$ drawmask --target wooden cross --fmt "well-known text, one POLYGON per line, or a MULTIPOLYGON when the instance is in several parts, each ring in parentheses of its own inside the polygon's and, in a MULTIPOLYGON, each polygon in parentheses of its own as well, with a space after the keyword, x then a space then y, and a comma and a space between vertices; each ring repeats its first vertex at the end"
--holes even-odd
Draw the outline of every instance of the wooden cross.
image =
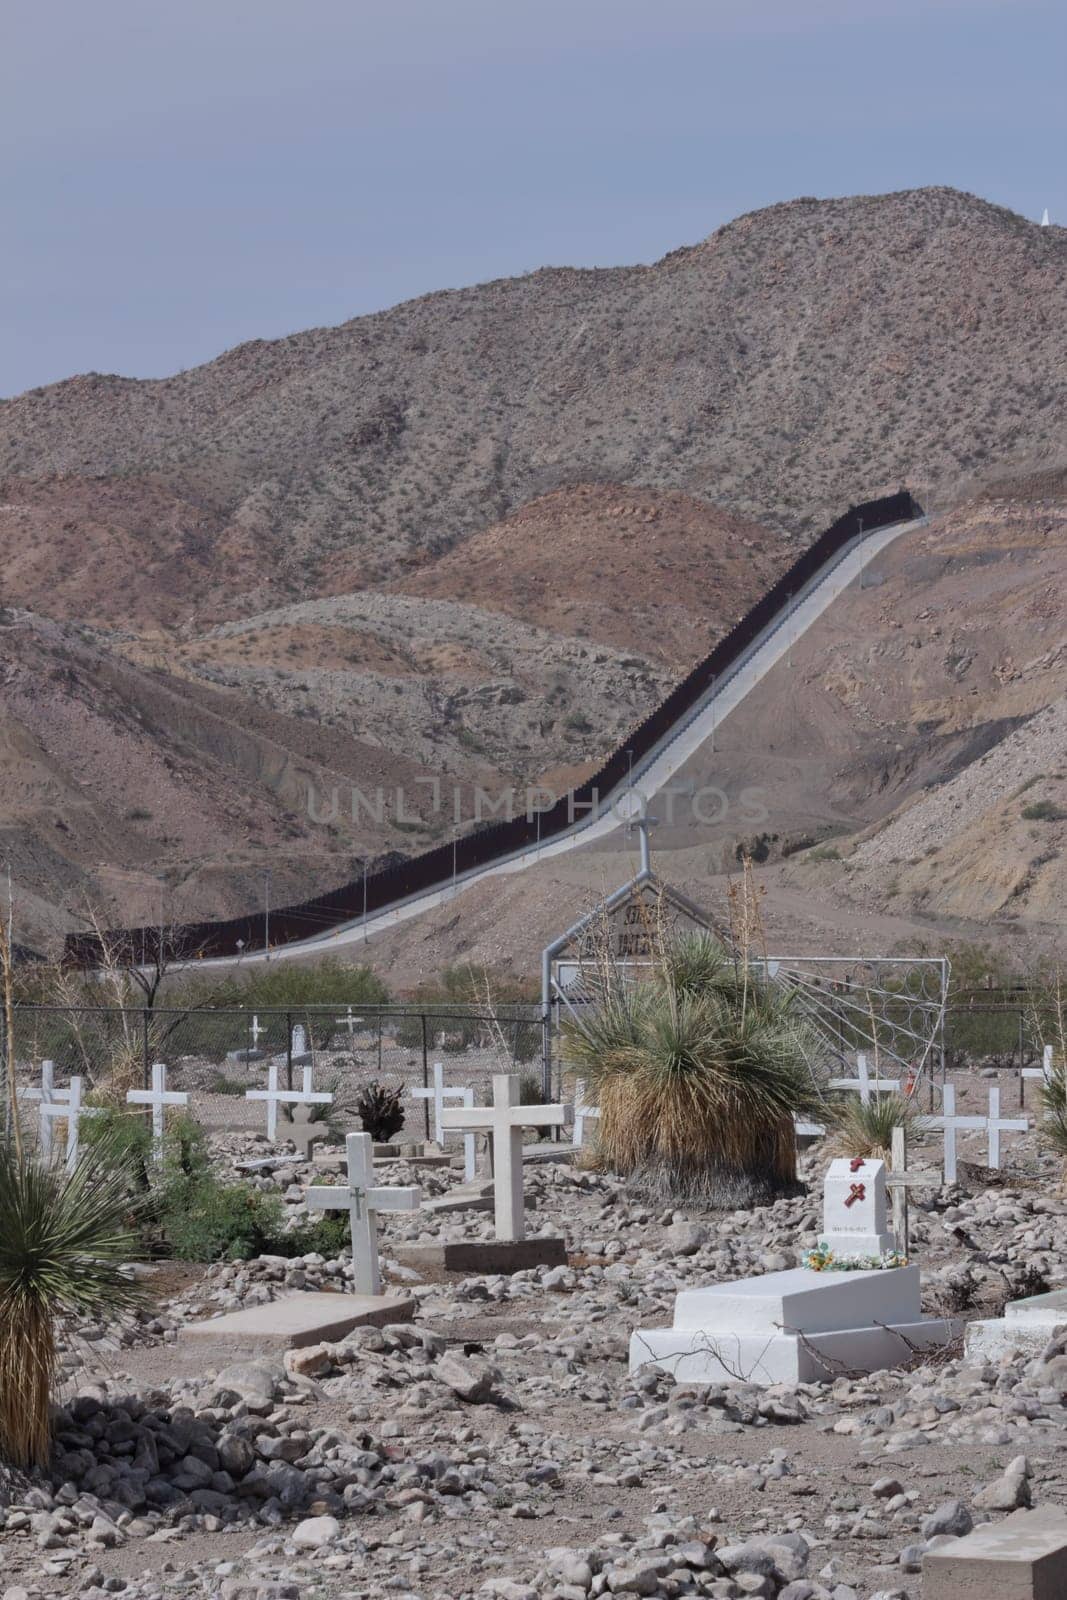
POLYGON ((351 1049, 353 1042, 355 1025, 363 1022, 363 1017, 354 1017, 351 1005, 346 1008, 346 1013, 344 1017, 338 1017, 333 1019, 336 1024, 341 1024, 346 1027, 349 1038, 349 1045, 351 1049))
POLYGON ((277 1141, 278 1104, 294 1105, 309 1104, 331 1104, 334 1096, 330 1093, 312 1092, 312 1066, 304 1066, 302 1074, 302 1088, 298 1090, 280 1089, 279 1084, 279 1062, 275 1059, 270 1062, 268 1070, 268 1088, 264 1090, 246 1090, 245 1098, 254 1101, 265 1101, 267 1105, 267 1137, 273 1143, 277 1141))
POLYGON ((908 1169, 906 1164, 907 1136, 904 1126, 897 1126, 892 1129, 891 1146, 892 1169, 886 1176, 886 1186, 890 1193, 892 1208, 892 1222, 898 1250, 906 1257, 910 1249, 908 1194, 908 1188, 934 1185, 940 1187, 942 1180, 941 1171, 934 1169, 908 1169))
POLYGON ((986 1124, 988 1135, 988 1149, 987 1164, 990 1169, 999 1169, 1001 1164, 1000 1136, 1001 1132, 1028 1132, 1031 1125, 1027 1118, 1009 1119, 1000 1117, 1000 1087, 996 1086, 989 1089, 989 1112, 986 1124))
POLYGON ((356 1293, 375 1296, 381 1295, 380 1265, 377 1242, 377 1212, 413 1211, 420 1204, 422 1190, 416 1187, 377 1187, 373 1185, 373 1141, 368 1133, 349 1133, 346 1138, 347 1184, 343 1186, 313 1186, 304 1191, 309 1210, 347 1210, 350 1217, 354 1284, 356 1293))
POLYGON ((956 1135, 958 1131, 986 1129, 987 1119, 981 1116, 956 1116, 955 1086, 945 1082, 942 1092, 942 1111, 940 1115, 923 1115, 915 1120, 916 1129, 942 1129, 944 1142, 944 1181, 947 1186, 957 1182, 957 1158, 956 1135))
POLYGON ((152 1114, 153 1156, 157 1163, 163 1159, 166 1106, 187 1106, 189 1097, 186 1092, 170 1091, 166 1089, 166 1065, 158 1062, 152 1065, 152 1086, 150 1090, 129 1090, 126 1099, 129 1104, 151 1106, 152 1114))
POLYGON ((520 1078, 508 1073, 493 1076, 493 1105, 486 1107, 445 1108, 442 1112, 442 1131, 488 1131, 492 1138, 494 1182, 495 1230, 499 1240, 519 1241, 525 1238, 524 1200, 522 1167, 523 1129, 527 1127, 562 1127, 571 1119, 572 1107, 568 1105, 520 1105, 520 1078))
POLYGON ((42 1110, 39 1114, 40 1140, 41 1152, 45 1161, 51 1161, 53 1145, 53 1118, 43 1114, 43 1105, 57 1105, 69 1101, 69 1090, 55 1090, 54 1075, 54 1061, 44 1059, 41 1064, 41 1087, 16 1088, 17 1101, 40 1102, 42 1110))
POLYGON ((599 1119, 601 1115, 600 1106, 589 1104, 585 1098, 585 1081, 579 1078, 575 1083, 573 1140, 573 1148, 581 1149, 584 1139, 584 1124, 587 1119, 599 1119))
MULTIPOLYGON (((464 1178, 466 1183, 473 1183, 477 1175, 476 1142, 476 1135, 472 1130, 463 1134, 464 1146, 464 1178)), ((462 1092, 463 1098, 461 1102, 462 1106, 468 1108, 474 1106, 474 1091, 472 1087, 465 1087, 462 1092)))
MULTIPOLYGON (((68 1091, 62 1091, 65 1099, 51 1103, 40 1103, 41 1127, 55 1119, 65 1119, 67 1124, 66 1153, 66 1168, 72 1171, 77 1163, 79 1144, 79 1121, 82 1116, 101 1115, 103 1109, 82 1106, 82 1077, 76 1076, 71 1078, 68 1091)), ((52 1148, 51 1134, 49 1132, 48 1149, 52 1148)))
POLYGON ((253 1042, 253 1048, 258 1048, 258 1040, 261 1034, 265 1034, 268 1030, 260 1026, 257 1013, 253 1015, 250 1031, 253 1042))
POLYGON ((444 1099, 458 1099, 462 1104, 467 1105, 465 1098, 466 1090, 458 1087, 446 1088, 444 1082, 444 1065, 439 1061, 433 1063, 432 1072, 433 1080, 432 1087, 416 1088, 411 1091, 411 1098, 433 1102, 434 1143, 442 1147, 444 1142, 444 1127, 442 1117, 444 1099))
POLYGON ((870 1077, 866 1055, 860 1052, 856 1057, 857 1073, 856 1079, 838 1079, 830 1081, 830 1087, 854 1090, 858 1091, 862 1104, 866 1105, 870 1103, 872 1091, 877 1093, 900 1091, 900 1080, 887 1080, 870 1077))

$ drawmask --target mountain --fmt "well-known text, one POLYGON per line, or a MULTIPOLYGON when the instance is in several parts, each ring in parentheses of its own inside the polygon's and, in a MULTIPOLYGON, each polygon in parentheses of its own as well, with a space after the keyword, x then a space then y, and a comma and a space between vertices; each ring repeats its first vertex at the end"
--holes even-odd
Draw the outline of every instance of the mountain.
POLYGON ((464 788, 578 778, 763 591, 809 537, 852 502, 907 484, 936 511, 977 504, 993 479, 1026 483, 1067 463, 1061 423, 1067 378, 1067 235, 948 188, 839 200, 801 200, 743 217, 652 265, 585 271, 563 268, 431 296, 344 325, 251 344, 163 381, 89 374, 0 403, 0 552, 9 622, 0 641, 20 690, 0 707, 6 777, 0 827, 46 932, 69 923, 89 896, 115 921, 138 920, 166 880, 182 915, 231 913, 258 904, 267 864, 293 898, 358 873, 364 860, 446 839, 455 822, 420 805, 325 830, 307 819, 306 788, 411 786, 435 776, 464 788), (120 798, 109 763, 139 750, 120 798))

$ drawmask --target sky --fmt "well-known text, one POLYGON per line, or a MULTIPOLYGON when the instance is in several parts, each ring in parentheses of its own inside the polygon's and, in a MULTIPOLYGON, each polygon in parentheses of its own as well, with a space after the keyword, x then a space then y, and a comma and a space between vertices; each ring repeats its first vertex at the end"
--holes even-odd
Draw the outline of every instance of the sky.
POLYGON ((561 264, 590 266, 652 261, 742 213, 801 195, 831 196, 950 183, 1034 217, 1067 222, 1067 5, 1027 0, 181 0, 3 1, 0 28, 0 396, 91 370, 155 378, 198 364, 243 341, 346 320, 425 292, 561 264))

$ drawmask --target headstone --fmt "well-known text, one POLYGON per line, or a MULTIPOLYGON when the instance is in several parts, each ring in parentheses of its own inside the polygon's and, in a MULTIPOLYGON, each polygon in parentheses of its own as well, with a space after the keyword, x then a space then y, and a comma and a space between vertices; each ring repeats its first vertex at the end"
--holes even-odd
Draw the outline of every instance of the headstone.
POLYGON ((522 1130, 526 1127, 561 1127, 571 1118, 571 1107, 564 1105, 520 1105, 520 1080, 514 1075, 502 1074, 493 1076, 493 1104, 488 1107, 445 1108, 442 1113, 443 1131, 488 1131, 492 1138, 496 1236, 498 1241, 514 1242, 525 1239, 525 1226, 522 1163, 522 1130))
POLYGON ((922 1600, 1061 1600, 1067 1593, 1067 1513, 1060 1505, 1048 1504, 1033 1510, 1020 1510, 997 1522, 984 1523, 967 1535, 925 1552, 922 1564, 922 1600))
POLYGON ((152 1125, 153 1159, 157 1162, 162 1161, 164 1152, 165 1110, 167 1106, 187 1106, 189 1097, 186 1092, 168 1091, 166 1087, 166 1064, 157 1062, 152 1065, 152 1087, 148 1090, 129 1090, 126 1097, 127 1103, 151 1107, 152 1125))
MULTIPOLYGON (((68 1171, 73 1170, 77 1163, 79 1150, 79 1123, 82 1116, 101 1115, 103 1108, 88 1108, 82 1104, 83 1080, 80 1076, 73 1076, 70 1081, 69 1088, 63 1092, 64 1098, 51 1103, 41 1102, 40 1109, 42 1123, 65 1119, 67 1127, 65 1162, 68 1171)), ((48 1149, 52 1148, 51 1136, 48 1149)))
POLYGON ((956 1136, 958 1132, 985 1129, 988 1120, 981 1116, 956 1116, 955 1086, 946 1081, 942 1090, 942 1110, 940 1115, 924 1115, 915 1119, 916 1130, 939 1129, 943 1132, 944 1148, 943 1172, 945 1185, 955 1184, 958 1177, 956 1136))
POLYGON ((575 1083, 573 1135, 573 1148, 578 1149, 582 1148, 584 1140, 584 1126, 587 1119, 599 1119, 601 1115, 600 1107, 587 1102, 585 1096, 585 1081, 579 1078, 575 1083))
POLYGON ((835 1257, 864 1256, 881 1256, 893 1249, 893 1237, 887 1226, 887 1194, 885 1165, 880 1159, 840 1158, 831 1162, 824 1180, 824 1218, 821 1238, 835 1257))
MULTIPOLYGON (((466 1184, 475 1184, 477 1176, 477 1159, 476 1142, 477 1136, 472 1130, 463 1134, 464 1152, 464 1180, 466 1184)), ((462 1092, 463 1096, 461 1104, 466 1108, 474 1107, 474 1089, 467 1086, 462 1092)))
POLYGON ((942 1181, 941 1173, 936 1170, 907 1169, 907 1141, 905 1127, 899 1126, 892 1129, 892 1168, 885 1181, 891 1196, 893 1227, 897 1250, 906 1258, 910 1251, 908 1189, 912 1187, 932 1186, 939 1187, 942 1181))
POLYGON ((900 1091, 900 1080, 889 1080, 876 1077, 872 1079, 869 1072, 866 1054, 860 1053, 856 1056, 857 1074, 855 1079, 842 1078, 830 1080, 830 1087, 853 1090, 859 1093, 862 1104, 870 1105, 872 1093, 891 1092, 900 1091))
MULTIPOLYGON (((54 1076, 54 1061, 44 1059, 41 1064, 41 1088, 32 1087, 16 1088, 16 1097, 19 1102, 39 1103, 42 1109, 45 1105, 56 1106, 69 1101, 69 1090, 56 1090, 54 1076)), ((53 1117, 44 1115, 39 1111, 39 1122, 41 1154, 46 1162, 51 1160, 53 1148, 53 1117)))
POLYGON ((354 1284, 357 1294, 377 1296, 381 1294, 380 1266, 377 1243, 377 1212, 414 1211, 420 1203, 422 1191, 415 1187, 376 1187, 373 1183, 372 1138, 366 1133, 350 1133, 346 1138, 347 1184, 343 1186, 313 1186, 304 1191, 309 1210, 347 1210, 350 1218, 354 1284))
POLYGON ((323 1121, 314 1119, 311 1104, 301 1103, 294 1106, 291 1123, 287 1131, 289 1139, 305 1163, 312 1160, 315 1148, 324 1139, 325 1129, 323 1121))
POLYGON ((442 1115, 445 1099, 459 1100, 464 1104, 468 1103, 464 1098, 467 1091, 460 1087, 446 1087, 444 1081, 444 1069, 441 1061, 435 1061, 432 1067, 432 1082, 430 1086, 417 1088, 410 1091, 412 1098, 432 1102, 433 1110, 433 1140, 439 1147, 444 1145, 444 1133, 442 1115))
POLYGON ((279 1061, 275 1058, 270 1063, 268 1071, 268 1088, 264 1090, 248 1090, 245 1094, 246 1100, 266 1102, 267 1108, 267 1137, 272 1143, 277 1141, 278 1123, 278 1105, 288 1105, 331 1104, 333 1099, 332 1094, 312 1091, 312 1068, 310 1064, 302 1068, 302 1086, 300 1090, 286 1090, 279 1087, 279 1061))
POLYGON ((292 1065, 302 1067, 313 1064, 313 1053, 309 1050, 306 1030, 302 1024, 298 1023, 294 1026, 292 1033, 290 1058, 292 1065))
POLYGON ((1000 1090, 998 1085, 989 1088, 989 1111, 986 1125, 988 1136, 988 1154, 987 1158, 989 1169, 998 1170, 1001 1164, 1000 1133, 1005 1132, 1028 1132, 1031 1123, 1025 1118, 1002 1118, 1000 1114, 1000 1090))

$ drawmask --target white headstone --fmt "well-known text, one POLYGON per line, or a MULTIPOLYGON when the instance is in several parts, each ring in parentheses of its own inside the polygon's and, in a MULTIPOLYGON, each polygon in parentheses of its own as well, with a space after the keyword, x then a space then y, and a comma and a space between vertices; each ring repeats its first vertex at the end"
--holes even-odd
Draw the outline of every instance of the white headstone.
POLYGON ((940 1115, 924 1115, 915 1119, 916 1130, 942 1129, 944 1142, 944 1155, 943 1168, 945 1185, 953 1185, 957 1180, 957 1151, 956 1132, 985 1129, 987 1125, 987 1118, 980 1116, 956 1116, 955 1086, 946 1081, 942 1090, 942 1110, 940 1115))
POLYGON ((381 1295, 381 1285, 376 1216, 378 1212, 414 1211, 420 1203, 422 1191, 416 1187, 378 1187, 373 1184, 373 1141, 368 1133, 349 1133, 346 1138, 347 1184, 343 1186, 312 1186, 304 1191, 309 1210, 348 1210, 350 1219, 355 1292, 366 1295, 381 1295))
POLYGON ((570 1120, 572 1109, 569 1105, 520 1105, 520 1080, 514 1075, 502 1074, 493 1076, 493 1104, 488 1107, 445 1108, 442 1113, 443 1131, 488 1131, 492 1137, 494 1177, 495 1224, 497 1239, 517 1242, 525 1238, 522 1156, 524 1127, 562 1127, 570 1120))
MULTIPOLYGON (((476 1180, 477 1170, 476 1134, 471 1130, 463 1134, 464 1150, 464 1178, 466 1183, 472 1183, 476 1180)), ((474 1091, 472 1087, 463 1088, 462 1104, 466 1109, 474 1106, 474 1091)))
POLYGON ((1041 222, 1041 226, 1046 227, 1050 225, 1050 217, 1048 208, 1046 207, 1043 212, 1041 222))
POLYGON ((308 1046, 307 1034, 303 1024, 297 1023, 293 1028, 291 1044, 291 1061, 293 1065, 303 1066, 312 1062, 312 1056, 308 1046))
POLYGON ((278 1108, 279 1104, 296 1105, 329 1104, 333 1101, 332 1093, 314 1092, 312 1086, 312 1067, 306 1064, 302 1070, 302 1086, 300 1090, 286 1090, 279 1087, 279 1062, 275 1059, 270 1062, 268 1070, 268 1088, 264 1090, 246 1090, 245 1098, 252 1101, 265 1101, 267 1106, 267 1136, 272 1143, 276 1142, 278 1127, 278 1108))
POLYGON ((888 1080, 870 1076, 866 1055, 860 1052, 856 1057, 857 1075, 855 1079, 840 1079, 830 1080, 830 1087, 854 1090, 858 1092, 862 1103, 867 1106, 870 1102, 872 1093, 891 1092, 900 1091, 900 1080, 888 1080))
POLYGON ((442 1062, 438 1061, 432 1065, 432 1086, 424 1088, 417 1088, 411 1091, 411 1098, 433 1102, 433 1116, 434 1142, 443 1147, 444 1137, 442 1114, 445 1099, 459 1100, 464 1105, 468 1103, 464 1098, 466 1089, 458 1087, 446 1087, 444 1083, 444 1070, 442 1062))
POLYGON ((887 1222, 886 1166, 880 1159, 840 1158, 831 1162, 824 1181, 824 1220, 821 1238, 835 1256, 879 1256, 894 1249, 893 1237, 887 1222))
MULTIPOLYGON (((79 1075, 71 1078, 68 1090, 63 1092, 64 1100, 51 1103, 40 1103, 40 1114, 43 1123, 59 1119, 67 1121, 66 1164, 68 1170, 73 1170, 77 1162, 79 1147, 79 1121, 82 1116, 101 1115, 103 1108, 90 1108, 82 1105, 83 1080, 79 1075)), ((51 1149, 51 1137, 49 1137, 49 1149, 51 1149)))
POLYGON ((150 1090, 130 1090, 125 1098, 129 1104, 150 1106, 152 1111, 153 1157, 157 1162, 162 1160, 164 1150, 165 1106, 186 1106, 189 1098, 187 1092, 167 1091, 166 1086, 166 1065, 158 1062, 152 1065, 152 1086, 150 1090))

